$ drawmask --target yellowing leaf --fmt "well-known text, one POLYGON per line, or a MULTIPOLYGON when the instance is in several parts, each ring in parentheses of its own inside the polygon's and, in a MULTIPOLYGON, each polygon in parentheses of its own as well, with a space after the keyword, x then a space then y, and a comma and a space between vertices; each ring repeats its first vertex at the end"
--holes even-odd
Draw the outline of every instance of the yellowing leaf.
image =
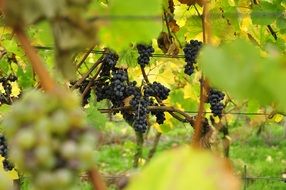
POLYGON ((194 100, 199 101, 199 99, 197 95, 196 93, 195 95, 195 89, 194 89, 192 84, 188 83, 187 83, 184 88, 183 93, 184 91, 184 99, 186 99, 190 98, 194 100))
POLYGON ((163 133, 167 131, 168 131, 174 127, 173 122, 171 120, 173 117, 167 112, 165 112, 165 118, 166 118, 164 122, 164 124, 159 125, 158 123, 154 123, 153 126, 158 132, 163 133))
POLYGON ((159 124, 157 122, 153 124, 153 126, 158 132, 162 133, 163 132, 159 124))
POLYGON ((182 190, 239 190, 240 186, 239 180, 233 175, 233 172, 227 161, 206 151, 192 149, 190 146, 184 146, 173 150, 164 152, 155 158, 145 167, 141 173, 133 178, 126 190, 144 190, 148 189, 165 190, 169 189, 182 190))
POLYGON ((277 123, 281 122, 283 120, 284 116, 280 114, 275 114, 273 118, 272 119, 277 123))
POLYGON ((13 82, 12 85, 12 96, 17 97, 19 95, 21 91, 17 83, 13 82))
MULTIPOLYGON (((10 178, 8 179, 14 180, 19 178, 18 175, 18 174, 15 170, 14 168, 12 171, 8 171, 8 172, 4 170, 2 163, 1 165, 3 167, 0 167, 0 173, 5 173, 5 175, 6 175, 10 178)), ((4 159, 5 158, 0 155, 0 160, 1 164, 2 162, 4 159)))

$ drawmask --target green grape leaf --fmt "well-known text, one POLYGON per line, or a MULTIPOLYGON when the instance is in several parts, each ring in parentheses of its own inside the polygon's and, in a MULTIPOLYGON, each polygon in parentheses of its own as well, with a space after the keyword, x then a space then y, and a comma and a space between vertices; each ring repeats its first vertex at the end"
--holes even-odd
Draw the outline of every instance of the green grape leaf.
POLYGON ((185 190, 197 189, 210 190, 239 190, 239 181, 233 174, 231 169, 226 161, 213 155, 209 152, 205 151, 195 150, 188 146, 184 146, 173 150, 164 152, 153 158, 149 164, 144 168, 142 172, 133 178, 126 190, 144 190, 149 189, 164 190, 168 189, 185 190))
POLYGON ((137 67, 138 65, 137 61, 138 53, 132 49, 126 49, 122 50, 119 54, 119 58, 118 65, 122 66, 126 66, 127 65, 129 67, 137 67))
POLYGON ((123 1, 115 0, 111 0, 106 8, 98 8, 97 14, 104 19, 99 19, 99 21, 103 21, 103 23, 97 23, 100 25, 98 34, 101 42, 107 46, 111 47, 118 51, 128 47, 132 42, 137 42, 144 43, 151 42, 152 39, 157 37, 161 30, 161 18, 160 18, 162 6, 160 0, 136 0, 138 1, 128 0, 123 1))
POLYGON ((31 66, 27 65, 24 71, 22 67, 18 67, 17 71, 18 83, 20 87, 21 88, 25 89, 26 88, 32 87, 34 83, 33 76, 33 72, 31 66))
POLYGON ((277 18, 276 23, 277 27, 281 30, 279 30, 281 34, 285 34, 286 32, 286 17, 281 16, 277 18))
POLYGON ((0 59, 0 68, 1 72, 6 73, 8 73, 9 69, 9 64, 5 58, 1 58, 3 59, 0 59))
MULTIPOLYGON (((107 123, 107 119, 106 115, 103 114, 98 111, 98 105, 101 105, 101 103, 96 103, 98 104, 89 104, 89 107, 85 110, 87 114, 87 119, 89 123, 90 124, 94 127, 98 129, 100 129, 104 128, 106 123, 107 123)), ((90 97, 90 102, 96 102, 95 99, 96 98, 92 95, 91 99, 90 97)))
POLYGON ((273 4, 268 2, 262 1, 259 5, 255 5, 253 8, 251 15, 252 21, 255 24, 264 25, 268 25, 273 23, 279 16, 281 16, 284 10, 284 8, 279 4, 273 4))
POLYGON ((238 19, 239 17, 236 8, 231 6, 226 6, 222 7, 218 6, 215 6, 214 8, 210 10, 210 20, 213 32, 215 35, 222 39, 226 39, 231 40, 235 38, 235 30, 238 30, 239 28, 238 19))
POLYGON ((184 93, 181 89, 179 90, 173 89, 175 90, 172 90, 169 96, 170 96, 170 100, 172 104, 176 105, 180 105, 184 110, 191 111, 196 111, 198 109, 198 105, 196 101, 195 101, 191 98, 184 98, 184 93))

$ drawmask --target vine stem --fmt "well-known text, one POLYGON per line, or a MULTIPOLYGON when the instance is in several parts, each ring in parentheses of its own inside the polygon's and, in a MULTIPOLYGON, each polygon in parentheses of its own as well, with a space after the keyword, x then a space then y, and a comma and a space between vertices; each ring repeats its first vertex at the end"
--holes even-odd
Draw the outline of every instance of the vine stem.
POLYGON ((102 64, 103 56, 101 56, 92 66, 86 74, 72 86, 72 89, 76 88, 76 86, 78 86, 92 73, 97 67, 101 62, 102 64))
POLYGON ((95 167, 94 169, 93 169, 90 171, 88 173, 89 178, 92 183, 94 190, 107 190, 107 188, 104 180, 101 175, 95 167))
MULTIPOLYGON (((51 93, 55 93, 56 91, 57 86, 55 82, 49 74, 48 70, 45 68, 42 62, 40 57, 32 46, 27 36, 22 28, 14 28, 14 32, 22 46, 23 49, 27 56, 30 60, 32 66, 35 72, 38 76, 42 87, 45 91, 51 93)), ((94 189, 99 190, 105 190, 107 189, 105 183, 97 170, 95 168, 88 172, 90 179, 93 185, 94 189)))
MULTIPOLYGON (((189 114, 181 110, 174 107, 168 106, 148 106, 147 109, 151 111, 163 111, 171 113, 175 112, 183 116, 185 118, 182 118, 183 121, 192 124, 194 123, 194 117, 189 115, 189 114)), ((132 110, 132 107, 130 106, 123 106, 125 107, 121 107, 109 109, 97 109, 102 113, 110 113, 118 111, 128 111, 132 110)))
POLYGON ((102 63, 101 65, 94 76, 92 77, 87 85, 84 90, 82 94, 83 99, 84 98, 88 92, 92 85, 94 81, 95 81, 99 74, 102 69, 103 65, 102 63))
POLYGON ((50 76, 47 70, 44 66, 41 59, 35 50, 30 43, 30 42, 27 36, 22 28, 14 28, 14 32, 19 41, 20 42, 25 53, 30 60, 32 66, 34 71, 38 75, 40 82, 41 85, 44 90, 50 92, 55 90, 56 85, 54 81, 50 76))
MULTIPOLYGON (((147 84, 150 84, 150 82, 148 78, 148 76, 145 71, 144 67, 141 66, 141 71, 144 79, 147 84)), ((187 121, 171 111, 169 113, 176 119, 182 122, 186 122, 187 121)), ((155 97, 156 101, 161 105, 159 106, 163 106, 161 107, 165 106, 161 99, 157 97, 155 97)), ((190 117, 188 116, 184 117, 186 118, 190 117)))
POLYGON ((151 159, 154 155, 157 149, 157 147, 159 143, 162 133, 158 132, 157 131, 155 138, 153 142, 153 145, 148 154, 148 161, 151 160, 151 159))
POLYGON ((96 46, 92 46, 84 55, 79 63, 78 65, 77 63, 76 69, 79 69, 81 66, 85 61, 88 57, 95 47, 96 46))
MULTIPOLYGON (((204 80, 204 78, 203 73, 201 77, 200 88, 200 101, 199 105, 198 114, 195 121, 194 126, 194 132, 192 140, 192 146, 196 148, 200 148, 201 146, 200 140, 201 138, 201 133, 202 123, 204 115, 204 105, 206 101, 206 97, 207 98, 204 92, 208 92, 208 88, 209 88, 207 80, 204 80)), ((209 5, 207 0, 204 0, 202 19, 203 33, 203 40, 204 44, 212 43, 211 42, 211 32, 209 22, 209 17, 208 13, 209 9, 209 5)))
POLYGON ((133 167, 136 168, 139 166, 139 162, 141 156, 142 158, 143 145, 144 141, 143 134, 141 133, 136 132, 136 151, 134 155, 134 160, 133 167))

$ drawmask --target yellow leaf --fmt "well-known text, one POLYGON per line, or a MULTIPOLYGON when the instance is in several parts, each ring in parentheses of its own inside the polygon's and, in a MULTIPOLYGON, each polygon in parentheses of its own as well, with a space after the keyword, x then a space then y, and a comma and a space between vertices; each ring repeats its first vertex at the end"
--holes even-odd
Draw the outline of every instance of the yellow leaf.
POLYGON ((161 129, 159 124, 158 123, 154 123, 153 126, 158 132, 162 133, 163 132, 162 129, 161 129))
POLYGON ((12 96, 17 97, 20 93, 21 91, 17 83, 16 82, 12 82, 12 96))
POLYGON ((201 150, 194 149, 188 146, 184 146, 179 148, 164 152, 155 157, 147 166, 143 168, 142 172, 133 178, 130 182, 126 190, 144 190, 148 189, 165 190, 167 189, 184 190, 240 190, 240 184, 238 178, 234 176, 233 172, 228 161, 212 154, 210 152, 201 150))
MULTIPOLYGON (((0 173, 4 173, 8 175, 11 180, 14 180, 19 178, 18 175, 18 174, 15 170, 14 168, 12 171, 5 171, 3 167, 3 165, 2 163, 1 165, 2 167, 0 167, 0 173)), ((0 155, 0 160, 1 164, 2 162, 4 159, 5 158, 0 155)))
POLYGON ((280 114, 275 114, 273 118, 273 120, 277 123, 281 122, 283 120, 284 116, 280 114))
POLYGON ((184 99, 186 99, 190 98, 194 100, 199 101, 199 99, 197 95, 195 94, 195 90, 191 84, 189 83, 187 83, 184 88, 183 90, 184 94, 184 99))
POLYGON ((166 118, 164 122, 164 124, 159 125, 158 123, 154 123, 153 126, 158 132, 163 133, 164 131, 164 129, 172 129, 174 126, 171 120, 173 117, 167 112, 165 112, 165 118, 166 118))

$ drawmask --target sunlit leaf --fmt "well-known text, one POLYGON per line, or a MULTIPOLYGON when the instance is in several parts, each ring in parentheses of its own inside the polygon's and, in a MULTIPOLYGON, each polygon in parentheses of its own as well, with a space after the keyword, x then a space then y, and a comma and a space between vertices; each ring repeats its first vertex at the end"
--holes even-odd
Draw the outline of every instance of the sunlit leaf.
POLYGON ((192 149, 187 146, 162 153, 153 159, 150 164, 146 166, 140 174, 133 179, 127 189, 128 190, 144 190, 149 189, 164 190, 169 189, 184 190, 188 189, 219 190, 239 190, 239 183, 238 178, 234 177, 231 169, 226 161, 215 156, 208 152, 192 149))

